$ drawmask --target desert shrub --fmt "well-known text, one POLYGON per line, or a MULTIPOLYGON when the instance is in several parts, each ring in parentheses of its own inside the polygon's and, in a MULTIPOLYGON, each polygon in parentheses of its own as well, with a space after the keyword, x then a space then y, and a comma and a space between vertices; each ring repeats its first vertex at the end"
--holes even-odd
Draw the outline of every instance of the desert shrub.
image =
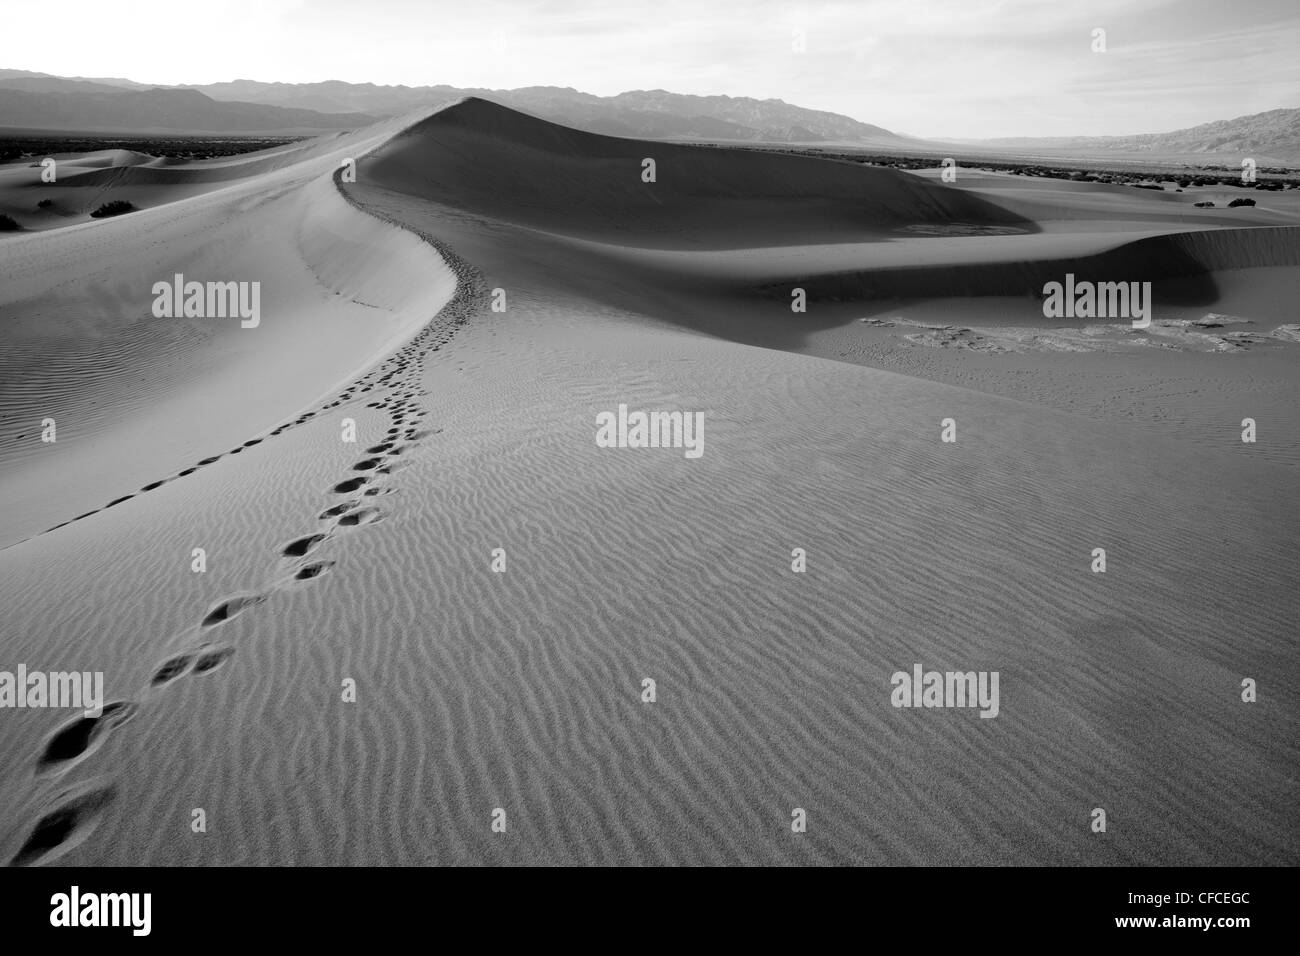
POLYGON ((1256 204, 1255 200, 1251 198, 1235 198, 1228 203, 1229 208, 1235 207, 1248 206, 1255 206, 1256 204))
POLYGON ((1194 204, 1196 207, 1205 208, 1214 208, 1215 203, 1211 201, 1201 201, 1194 204))
POLYGON ((18 231, 22 228, 17 222, 7 215, 0 214, 0 232, 11 231, 18 231))
POLYGON ((103 218, 122 214, 135 211, 135 207, 129 202, 122 200, 114 200, 102 205, 90 214, 92 218, 103 218))
POLYGON ((37 207, 41 209, 48 208, 53 205, 53 201, 50 199, 43 199, 38 202, 37 207))

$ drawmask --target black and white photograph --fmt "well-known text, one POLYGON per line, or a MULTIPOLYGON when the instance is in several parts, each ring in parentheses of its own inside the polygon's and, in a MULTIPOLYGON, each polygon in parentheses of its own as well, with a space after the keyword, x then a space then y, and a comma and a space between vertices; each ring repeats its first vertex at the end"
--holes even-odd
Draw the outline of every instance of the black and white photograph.
POLYGON ((1300 9, 1293 0, 481 0, 131 0, 121 6, 69 0, 0 9, 0 863, 14 869, 5 884, 62 887, 30 920, 84 941, 150 935, 148 899, 110 900, 116 874, 165 885, 201 870, 331 869, 347 887, 405 867, 862 868, 863 887, 964 867, 1032 884, 1058 873, 1147 868, 1152 876, 1085 906, 1113 938, 1163 925, 1233 943, 1252 939, 1250 900, 1226 876, 1300 863, 1300 9), (1179 880, 1188 868, 1222 868, 1224 880, 1179 880))

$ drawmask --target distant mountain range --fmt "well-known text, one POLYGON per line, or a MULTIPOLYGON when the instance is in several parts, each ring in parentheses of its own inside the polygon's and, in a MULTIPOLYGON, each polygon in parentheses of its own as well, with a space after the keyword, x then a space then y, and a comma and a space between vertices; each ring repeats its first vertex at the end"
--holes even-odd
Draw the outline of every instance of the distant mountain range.
MULTIPOLYGON (((902 151, 943 151, 944 144, 915 139, 835 113, 802 108, 774 99, 676 94, 660 90, 627 92, 604 98, 569 88, 535 87, 507 90, 440 86, 385 86, 334 81, 294 84, 241 80, 205 85, 154 87, 119 78, 63 77, 17 70, 0 70, 0 126, 76 131, 260 132, 317 131, 359 127, 381 118, 446 103, 472 94, 561 124, 604 134, 641 138, 730 142, 830 144, 902 151)), ((958 141, 984 150, 1057 151, 1084 155, 1193 156, 1237 162, 1241 156, 1257 156, 1261 161, 1300 164, 1300 109, 1279 109, 1167 133, 1117 137, 1008 138, 958 141)))
POLYGON ((156 131, 209 133, 287 131, 312 132, 360 127, 375 121, 373 116, 357 113, 329 113, 243 102, 224 102, 192 89, 148 88, 129 88, 98 82, 26 75, 12 76, 16 71, 0 71, 0 127, 86 132, 143 132, 156 131))
POLYGON ((0 126, 87 130, 158 128, 210 132, 280 129, 332 129, 363 125, 380 118, 456 100, 468 95, 484 97, 555 122, 605 134, 655 139, 703 139, 717 141, 836 143, 905 147, 910 141, 887 130, 834 113, 806 109, 775 100, 720 96, 691 96, 660 91, 636 91, 603 98, 568 88, 535 87, 504 91, 446 86, 411 87, 345 83, 338 81, 304 84, 267 83, 245 80, 199 86, 149 87, 123 79, 67 78, 15 70, 0 70, 0 126))
POLYGON ((1212 122, 1186 129, 1165 133, 1107 137, 1008 138, 961 141, 983 147, 1015 149, 1047 149, 1082 152, 1089 154, 1120 153, 1149 153, 1155 156, 1199 154, 1223 154, 1236 157, 1268 157, 1291 163, 1300 162, 1300 109, 1276 109, 1265 112, 1212 122))

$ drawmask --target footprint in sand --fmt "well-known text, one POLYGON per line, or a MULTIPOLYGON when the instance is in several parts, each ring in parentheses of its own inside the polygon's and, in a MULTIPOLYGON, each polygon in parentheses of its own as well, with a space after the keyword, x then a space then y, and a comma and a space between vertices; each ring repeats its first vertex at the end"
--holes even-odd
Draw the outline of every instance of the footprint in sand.
POLYGON ((213 627, 227 621, 251 607, 255 606, 266 600, 266 596, 258 594, 242 595, 228 599, 214 607, 200 623, 203 628, 213 627))
POLYGON ((284 557, 303 557, 312 551, 326 538, 325 534, 318 533, 305 536, 295 540, 284 547, 281 552, 284 557))
POLYGON ((100 717, 79 716, 64 724, 51 735, 37 761, 37 774, 41 776, 62 773, 74 766, 100 747, 108 733, 132 720, 140 708, 136 703, 125 701, 114 701, 105 705, 100 717))
POLYGON ((366 507, 351 511, 341 516, 336 523, 339 527, 352 527, 360 525, 375 523, 382 520, 383 514, 378 508, 366 507))
POLYGON ((100 822, 104 810, 116 795, 114 788, 101 782, 92 782, 63 792, 54 802, 53 807, 38 820, 32 832, 11 861, 12 866, 36 865, 52 861, 83 842, 100 822))
POLYGON ((306 565, 299 569, 294 575, 294 579, 300 581, 310 580, 318 577, 327 572, 337 563, 333 561, 322 561, 306 565))
POLYGON ((223 665, 234 653, 234 648, 230 646, 222 646, 220 647, 210 647, 199 652, 195 657, 192 673, 197 675, 209 673, 223 665))
POLYGON ((167 684, 183 675, 190 668, 195 656, 191 653, 182 653, 169 658, 156 668, 150 680, 150 686, 157 687, 167 684))
POLYGON ((332 493, 339 494, 349 494, 359 489, 371 479, 365 476, 359 476, 354 478, 348 479, 337 484, 331 489, 332 493))

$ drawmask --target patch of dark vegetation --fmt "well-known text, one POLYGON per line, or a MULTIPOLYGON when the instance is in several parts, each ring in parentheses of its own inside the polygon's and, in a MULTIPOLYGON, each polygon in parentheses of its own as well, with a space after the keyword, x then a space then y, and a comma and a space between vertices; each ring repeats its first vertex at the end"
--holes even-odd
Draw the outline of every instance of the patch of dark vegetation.
POLYGON ((49 208, 53 206, 53 200, 47 198, 40 200, 37 204, 38 209, 44 209, 49 208))
POLYGON ((183 136, 96 137, 76 134, 51 134, 47 135, 0 135, 0 164, 35 157, 42 158, 53 153, 86 152, 114 149, 124 149, 156 156, 192 160, 207 159, 241 154, 285 145, 303 140, 307 136, 237 136, 233 137, 183 136))
POLYGON ((13 231, 18 231, 22 229, 21 225, 7 215, 0 214, 0 232, 13 231))
POLYGON ((128 201, 122 200, 113 200, 100 206, 94 211, 90 213, 91 218, 104 218, 123 214, 136 211, 136 207, 128 201))

